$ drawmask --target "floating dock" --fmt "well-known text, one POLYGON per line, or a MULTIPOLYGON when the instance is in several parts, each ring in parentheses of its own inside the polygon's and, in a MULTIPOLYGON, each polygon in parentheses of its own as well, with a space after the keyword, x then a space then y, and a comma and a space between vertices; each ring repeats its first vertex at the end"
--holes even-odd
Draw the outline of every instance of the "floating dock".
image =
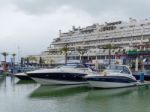
POLYGON ((150 81, 143 81, 145 82, 138 81, 136 85, 139 86, 141 86, 150 85, 150 81))

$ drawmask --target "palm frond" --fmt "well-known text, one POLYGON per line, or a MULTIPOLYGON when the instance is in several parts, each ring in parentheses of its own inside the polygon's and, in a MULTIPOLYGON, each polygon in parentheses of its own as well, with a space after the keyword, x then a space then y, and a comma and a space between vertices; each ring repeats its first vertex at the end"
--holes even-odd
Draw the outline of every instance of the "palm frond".
POLYGON ((113 44, 105 44, 107 45, 103 46, 103 49, 116 49, 114 48, 118 47, 113 44))
POLYGON ((84 55, 87 51, 86 49, 79 47, 78 46, 77 50, 80 55, 84 55))
POLYGON ((12 56, 15 57, 16 55, 16 53, 13 53, 12 56))
POLYGON ((6 52, 2 52, 1 55, 6 56, 10 55, 6 52))

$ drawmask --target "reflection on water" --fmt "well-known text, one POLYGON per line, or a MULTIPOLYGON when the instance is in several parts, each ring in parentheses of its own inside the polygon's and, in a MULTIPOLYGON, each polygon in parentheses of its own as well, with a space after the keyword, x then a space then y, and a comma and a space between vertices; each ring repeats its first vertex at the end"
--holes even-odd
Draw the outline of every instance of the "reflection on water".
POLYGON ((0 112, 149 112, 150 108, 149 103, 150 105, 150 86, 132 87, 128 88, 110 89, 102 89, 104 90, 98 89, 92 89, 84 85, 80 86, 81 85, 63 86, 40 86, 39 84, 26 81, 20 81, 16 78, 12 77, 4 77, 1 79, 0 77, 0 112))
POLYGON ((116 112, 114 111, 121 112, 142 112, 144 109, 144 112, 148 112, 148 111, 150 108, 148 105, 149 105, 150 101, 150 96, 149 97, 148 93, 150 94, 150 89, 149 89, 146 87, 131 87, 127 88, 113 89, 97 90, 93 90, 89 91, 85 99, 87 104, 88 104, 90 108, 89 108, 92 112, 91 108, 95 107, 95 111, 108 112, 116 112))
POLYGON ((137 88, 137 94, 139 97, 140 98, 148 98, 144 96, 149 96, 150 94, 150 86, 148 85, 144 86, 142 86, 137 88))
POLYGON ((87 99, 92 100, 90 99, 95 100, 99 100, 101 98, 105 98, 114 97, 112 98, 117 97, 127 95, 133 92, 138 88, 135 87, 131 87, 127 88, 123 88, 109 89, 94 90, 89 91, 87 97, 87 99))
POLYGON ((18 84, 30 84, 37 83, 33 80, 19 80, 15 83, 18 84))
POLYGON ((4 82, 5 78, 5 77, 0 76, 0 87, 3 82, 4 82))
POLYGON ((89 89, 90 88, 84 85, 65 85, 63 86, 41 86, 31 93, 30 97, 33 98, 38 98, 47 97, 45 98, 50 97, 63 97, 72 95, 79 94, 83 92, 87 92, 89 89))
POLYGON ((5 77, 0 76, 0 84, 4 81, 5 77))

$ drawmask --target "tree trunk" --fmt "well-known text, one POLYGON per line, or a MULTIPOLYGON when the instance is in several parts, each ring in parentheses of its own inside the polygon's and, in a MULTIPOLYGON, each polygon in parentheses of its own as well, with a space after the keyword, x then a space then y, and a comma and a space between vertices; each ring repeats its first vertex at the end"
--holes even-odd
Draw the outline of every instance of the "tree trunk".
POLYGON ((15 59, 14 57, 13 62, 15 65, 15 59))
POLYGON ((6 64, 6 56, 4 56, 4 60, 6 64))
POLYGON ((80 63, 82 63, 82 55, 80 53, 80 63))
POLYGON ((111 49, 109 49, 109 66, 111 63, 111 49))
POLYGON ((15 65, 15 57, 13 57, 13 68, 15 65))
POLYGON ((83 54, 81 54, 80 59, 80 63, 83 63, 83 54))
POLYGON ((4 71, 8 70, 7 69, 6 64, 6 56, 4 56, 4 71))
POLYGON ((29 62, 30 64, 29 59, 29 58, 27 58, 27 67, 29 67, 29 62))
POLYGON ((67 53, 65 53, 65 64, 67 64, 67 53))

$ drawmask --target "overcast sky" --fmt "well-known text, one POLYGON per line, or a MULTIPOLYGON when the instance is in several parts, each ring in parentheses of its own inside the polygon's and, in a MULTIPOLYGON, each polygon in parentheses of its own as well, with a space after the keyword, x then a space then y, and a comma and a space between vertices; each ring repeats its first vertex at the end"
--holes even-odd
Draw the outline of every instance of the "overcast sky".
MULTIPOLYGON (((129 16, 130 17, 138 19, 150 18, 150 0, 0 0, 0 52, 6 51, 10 53, 10 54, 16 52, 18 55, 18 47, 20 50, 20 56, 23 56, 31 54, 39 54, 43 51, 47 49, 47 48, 54 38, 58 37, 58 30, 60 29, 65 32, 71 29, 73 25, 83 27, 87 25, 90 25, 94 23, 101 23, 119 20, 128 21, 129 16)), ((0 60, 2 57, 0 55, 0 60)))

